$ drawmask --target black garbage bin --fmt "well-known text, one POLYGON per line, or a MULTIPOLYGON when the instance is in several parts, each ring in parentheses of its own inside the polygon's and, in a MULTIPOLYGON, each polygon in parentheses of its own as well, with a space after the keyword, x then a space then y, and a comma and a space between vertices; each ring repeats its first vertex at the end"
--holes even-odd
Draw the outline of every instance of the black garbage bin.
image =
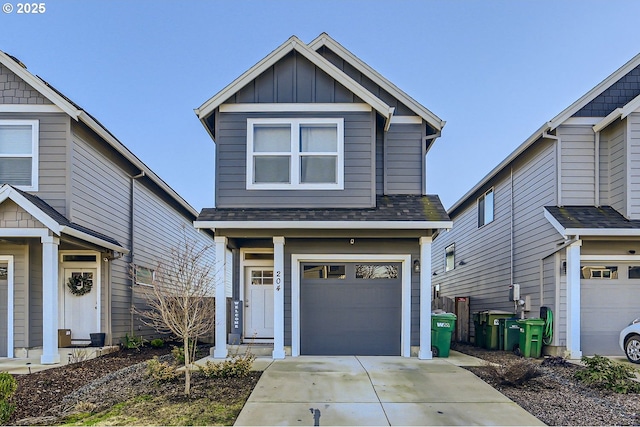
POLYGON ((105 333, 90 333, 90 338, 91 342, 90 346, 93 347, 104 347, 105 341, 105 333))

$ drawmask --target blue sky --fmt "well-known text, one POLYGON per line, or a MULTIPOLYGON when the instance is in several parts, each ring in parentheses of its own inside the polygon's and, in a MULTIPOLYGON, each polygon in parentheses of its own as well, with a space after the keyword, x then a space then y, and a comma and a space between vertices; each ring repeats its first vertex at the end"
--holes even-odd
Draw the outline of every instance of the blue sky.
POLYGON ((428 188, 430 194, 439 194, 447 209, 528 137, 531 133, 640 52, 640 3, 634 0, 572 1, 368 0, 319 1, 135 0, 46 0, 44 14, 17 14, 17 0, 1 0, 14 6, 13 13, 0 13, 0 49, 19 58, 31 72, 44 78, 98 119, 131 150, 197 209, 213 206, 213 143, 192 111, 294 34, 307 43, 324 31, 448 123, 428 156, 428 188))

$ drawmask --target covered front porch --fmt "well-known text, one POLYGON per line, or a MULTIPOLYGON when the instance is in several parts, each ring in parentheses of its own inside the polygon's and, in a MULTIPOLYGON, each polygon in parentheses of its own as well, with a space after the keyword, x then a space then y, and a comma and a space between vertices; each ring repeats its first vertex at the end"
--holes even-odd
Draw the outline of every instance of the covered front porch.
MULTIPOLYGON (((90 328, 92 332, 101 332, 102 306, 102 289, 107 283, 109 261, 129 251, 113 239, 73 223, 39 198, 5 184, 0 189, 0 268, 3 273, 0 279, 0 329, 4 338, 0 344, 0 357, 13 358, 20 357, 37 348, 41 364, 55 364, 61 362, 58 331, 72 325, 78 333, 84 328, 90 328)), ((75 338, 85 338, 83 333, 75 338)))

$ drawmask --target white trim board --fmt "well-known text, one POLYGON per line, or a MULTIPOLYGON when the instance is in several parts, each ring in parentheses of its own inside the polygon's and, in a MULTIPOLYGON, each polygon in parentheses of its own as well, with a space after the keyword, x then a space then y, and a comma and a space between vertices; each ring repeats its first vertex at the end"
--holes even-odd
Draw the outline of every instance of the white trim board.
POLYGON ((14 282, 14 257, 11 255, 0 255, 0 261, 7 262, 8 267, 7 272, 7 325, 7 358, 14 358, 14 291, 15 287, 14 282))
POLYGON ((258 221, 194 221, 195 228, 222 229, 254 229, 258 228, 279 229, 394 229, 398 230, 403 229, 411 230, 444 229, 448 229, 452 228, 452 221, 258 221))
POLYGON ((400 262, 402 266, 402 296, 401 345, 401 357, 410 357, 411 321, 411 289, 412 269, 411 254, 403 254, 373 255, 361 254, 291 254, 291 315, 292 329, 291 344, 293 357, 300 356, 300 262, 351 262, 355 261, 388 262, 400 262))
POLYGON ((369 112, 373 109, 369 104, 363 103, 239 103, 235 104, 221 104, 218 110, 222 113, 266 112, 369 112))

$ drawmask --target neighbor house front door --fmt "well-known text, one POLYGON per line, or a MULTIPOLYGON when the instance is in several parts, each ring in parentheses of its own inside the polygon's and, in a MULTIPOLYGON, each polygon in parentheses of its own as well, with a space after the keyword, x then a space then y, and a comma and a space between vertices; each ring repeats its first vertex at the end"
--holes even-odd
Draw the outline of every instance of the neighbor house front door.
POLYGON ((63 314, 61 329, 71 329, 72 339, 90 339, 90 333, 100 332, 98 321, 98 295, 100 291, 97 278, 97 269, 93 268, 65 268, 63 278, 64 278, 63 309, 61 314, 63 314), (76 289, 74 293, 69 285, 70 282, 75 285, 76 289))
POLYGON ((266 340, 273 339, 274 333, 274 311, 273 288, 273 267, 247 267, 245 270, 245 281, 246 285, 245 298, 245 327, 244 332, 245 340, 249 340, 253 338, 260 340, 266 340))

